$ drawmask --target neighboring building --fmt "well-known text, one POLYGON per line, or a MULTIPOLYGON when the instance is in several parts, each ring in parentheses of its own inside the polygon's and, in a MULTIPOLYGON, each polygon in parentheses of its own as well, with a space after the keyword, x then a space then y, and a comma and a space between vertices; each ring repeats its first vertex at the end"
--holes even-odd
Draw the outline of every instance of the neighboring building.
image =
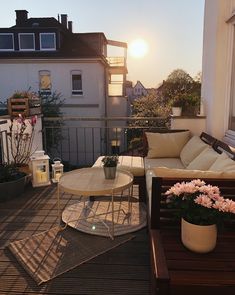
POLYGON ((147 95, 148 91, 147 90, 140 81, 137 81, 134 87, 133 88, 133 94, 135 97, 139 97, 147 95))
POLYGON ((202 85, 202 96, 206 113, 206 127, 207 131, 216 137, 222 138, 225 134, 234 139, 233 143, 235 144, 235 59, 234 51, 235 49, 235 0, 205 0, 204 32, 203 49, 202 85))
POLYGON ((131 106, 134 100, 143 96, 146 96, 148 93, 149 89, 145 88, 141 82, 139 81, 138 80, 134 86, 133 87, 133 83, 130 81, 126 81, 126 87, 125 85, 126 90, 126 94, 128 102, 127 109, 128 115, 132 114, 131 113, 131 106))
MULTIPOLYGON (((126 116, 126 106, 125 91, 123 85, 125 85, 127 71, 126 62, 126 56, 127 44, 125 43, 106 39, 104 33, 73 33, 72 28, 72 22, 67 20, 67 15, 61 14, 61 22, 53 17, 41 18, 28 18, 28 12, 25 10, 16 10, 16 24, 8 28, 0 28, 0 97, 3 101, 10 97, 15 91, 29 90, 45 94, 49 94, 55 91, 62 94, 62 96, 65 100, 63 108, 64 116, 92 117, 126 116), (107 50, 108 46, 120 47, 123 52, 123 56, 115 57, 107 57, 107 50)), ((79 126, 87 124, 80 121, 79 126)), ((105 123, 100 122, 100 126, 105 123)))

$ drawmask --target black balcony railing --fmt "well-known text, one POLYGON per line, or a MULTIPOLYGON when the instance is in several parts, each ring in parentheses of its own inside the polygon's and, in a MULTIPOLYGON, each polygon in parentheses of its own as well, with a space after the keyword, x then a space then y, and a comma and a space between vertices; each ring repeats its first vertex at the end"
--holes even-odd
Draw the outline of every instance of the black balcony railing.
POLYGON ((169 119, 165 118, 92 118, 85 118, 69 117, 67 118, 63 118, 63 125, 59 124, 56 124, 56 118, 44 118, 43 137, 44 149, 51 159, 60 157, 62 161, 70 166, 79 167, 91 166, 100 155, 111 154, 130 154, 142 146, 143 131, 150 129, 158 129, 169 128, 169 119))

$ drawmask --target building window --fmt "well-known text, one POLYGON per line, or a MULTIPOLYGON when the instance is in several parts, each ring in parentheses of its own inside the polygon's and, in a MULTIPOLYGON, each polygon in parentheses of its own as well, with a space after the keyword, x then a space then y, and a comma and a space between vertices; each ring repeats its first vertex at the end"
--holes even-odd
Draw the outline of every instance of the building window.
POLYGON ((123 84, 124 79, 122 74, 111 74, 108 87, 108 95, 111 96, 123 96, 123 84))
POLYGON ((40 50, 56 50, 56 44, 55 39, 56 41, 55 33, 40 33, 40 50))
POLYGON ((19 36, 19 49, 22 50, 35 50, 35 38, 33 33, 20 33, 19 36))
POLYGON ((0 50, 3 51, 13 51, 14 49, 14 41, 13 34, 11 33, 1 33, 0 36, 0 50))
POLYGON ((39 86, 40 94, 45 95, 50 95, 51 93, 52 84, 51 83, 51 76, 50 71, 39 71, 39 86))
POLYGON ((80 71, 72 71, 71 77, 72 79, 72 95, 83 95, 82 84, 82 75, 80 71))

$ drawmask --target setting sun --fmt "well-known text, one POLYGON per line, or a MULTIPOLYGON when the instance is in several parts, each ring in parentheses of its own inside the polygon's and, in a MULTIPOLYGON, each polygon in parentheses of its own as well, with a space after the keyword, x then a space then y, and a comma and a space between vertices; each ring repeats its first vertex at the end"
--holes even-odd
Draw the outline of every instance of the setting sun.
POLYGON ((148 51, 148 45, 146 41, 142 39, 137 39, 133 41, 132 41, 129 47, 129 51, 131 56, 133 57, 140 58, 146 55, 148 51))

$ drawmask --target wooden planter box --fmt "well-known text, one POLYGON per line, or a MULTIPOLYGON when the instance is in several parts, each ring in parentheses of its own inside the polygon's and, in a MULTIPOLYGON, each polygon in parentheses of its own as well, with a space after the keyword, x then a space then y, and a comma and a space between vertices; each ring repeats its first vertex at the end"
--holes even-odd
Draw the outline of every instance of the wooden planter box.
POLYGON ((34 115, 41 114, 41 108, 40 99, 35 100, 32 100, 28 98, 9 98, 8 101, 8 114, 12 117, 16 117, 20 114, 21 114, 26 117, 28 117, 34 115))

